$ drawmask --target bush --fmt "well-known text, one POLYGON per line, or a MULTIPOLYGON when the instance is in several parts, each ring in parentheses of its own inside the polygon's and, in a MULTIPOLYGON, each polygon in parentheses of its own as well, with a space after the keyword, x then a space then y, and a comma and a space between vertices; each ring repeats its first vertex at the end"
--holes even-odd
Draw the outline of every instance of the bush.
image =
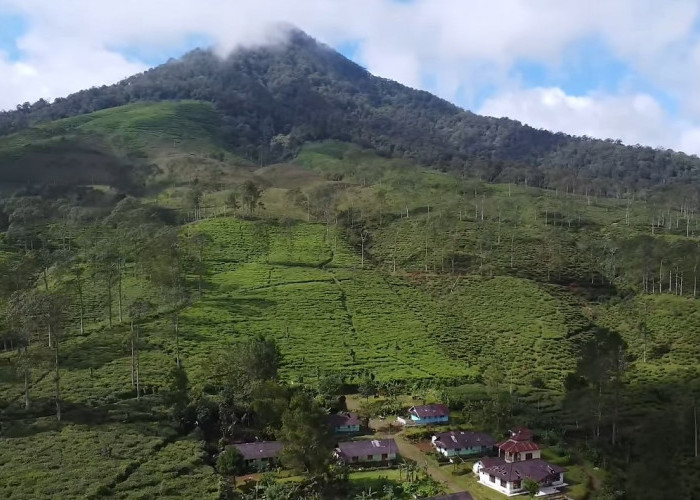
POLYGON ((245 463, 242 453, 234 446, 227 446, 219 456, 216 463, 219 473, 231 475, 232 474, 240 474, 244 472, 245 463))

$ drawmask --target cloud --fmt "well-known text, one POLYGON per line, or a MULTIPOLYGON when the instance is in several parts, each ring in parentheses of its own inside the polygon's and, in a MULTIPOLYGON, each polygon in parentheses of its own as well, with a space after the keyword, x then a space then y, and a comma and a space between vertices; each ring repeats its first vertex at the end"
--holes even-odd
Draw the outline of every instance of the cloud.
POLYGON ((17 40, 20 62, 0 54, 0 109, 40 97, 53 98, 94 85, 112 83, 147 66, 135 54, 164 52, 196 37, 210 39, 221 53, 271 40, 270 26, 289 22, 331 45, 353 44, 358 61, 375 74, 434 92, 465 107, 485 109, 557 129, 577 130, 655 144, 696 145, 695 125, 700 124, 700 98, 696 91, 700 69, 700 3, 696 0, 500 0, 352 0, 248 0, 99 0, 0 0, 0 11, 26 18, 26 32, 17 40), (609 59, 619 60, 630 73, 624 81, 645 81, 678 102, 679 117, 670 117, 656 95, 622 87, 611 94, 597 94, 596 75, 590 73, 585 94, 557 96, 551 89, 531 88, 533 84, 513 73, 520 62, 536 63, 554 72, 566 67, 572 48, 594 39, 609 59), (485 106, 480 101, 487 90, 494 96, 485 106), (675 138, 662 127, 673 121, 675 138), (528 102, 519 102, 510 95, 517 91, 528 102), (567 115, 569 119, 557 118, 554 108, 567 115), (632 119, 644 116, 647 123, 632 119), (544 104, 547 97, 556 104, 544 104))
POLYGON ((600 138, 619 139, 628 144, 641 144, 659 147, 680 149, 689 153, 700 153, 700 128, 694 128, 684 121, 673 118, 653 96, 642 93, 624 95, 590 94, 581 96, 569 95, 557 87, 538 88, 510 90, 487 99, 479 110, 481 114, 497 117, 510 117, 535 127, 600 138))

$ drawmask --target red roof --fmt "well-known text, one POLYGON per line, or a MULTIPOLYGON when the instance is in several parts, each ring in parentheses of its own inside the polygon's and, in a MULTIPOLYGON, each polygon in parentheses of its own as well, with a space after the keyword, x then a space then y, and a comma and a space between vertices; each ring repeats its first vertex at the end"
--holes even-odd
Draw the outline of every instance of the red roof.
POLYGON ((511 453, 515 453, 539 450, 541 447, 532 441, 533 432, 523 427, 518 427, 515 431, 511 431, 511 436, 509 439, 495 445, 501 450, 511 453))
POLYGON ((442 404, 433 404, 431 405, 427 405, 415 406, 410 409, 410 412, 413 413, 420 418, 438 417, 447 416, 449 415, 449 411, 446 405, 442 404))

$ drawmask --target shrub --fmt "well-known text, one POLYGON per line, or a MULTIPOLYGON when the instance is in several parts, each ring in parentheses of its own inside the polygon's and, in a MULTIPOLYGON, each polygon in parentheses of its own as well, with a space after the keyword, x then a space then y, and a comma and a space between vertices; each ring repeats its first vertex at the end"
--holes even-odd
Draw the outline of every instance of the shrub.
POLYGON ((241 474, 244 470, 245 464, 243 456, 239 450, 234 446, 227 446, 219 456, 216 463, 218 471, 222 474, 241 474))

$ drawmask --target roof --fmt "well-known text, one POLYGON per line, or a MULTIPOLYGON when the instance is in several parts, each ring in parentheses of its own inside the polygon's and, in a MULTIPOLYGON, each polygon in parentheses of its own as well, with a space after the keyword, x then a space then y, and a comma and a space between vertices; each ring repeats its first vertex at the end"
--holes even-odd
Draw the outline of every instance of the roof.
POLYGON ((495 442, 494 438, 488 434, 480 432, 460 431, 451 431, 449 432, 439 433, 435 435, 435 444, 444 449, 470 448, 483 446, 490 447, 494 446, 495 442))
POLYGON ((328 424, 332 427, 351 426, 360 426, 361 422, 357 414, 353 413, 339 413, 335 414, 328 415, 327 420, 328 424))
POLYGON ((497 444, 498 448, 503 451, 511 453, 515 453, 539 450, 541 447, 532 441, 533 432, 523 427, 518 427, 515 431, 511 431, 511 437, 508 439, 497 444))
POLYGON ((427 405, 415 406, 410 409, 409 412, 413 413, 420 418, 438 417, 445 416, 449 415, 449 411, 446 405, 442 404, 433 404, 431 405, 427 405))
POLYGON ((338 445, 338 451, 340 456, 346 458, 359 457, 373 455, 396 453, 397 451, 397 445, 393 439, 385 439, 383 440, 364 440, 341 442, 338 445))
POLYGON ((484 457, 480 459, 477 461, 481 463, 481 467, 485 469, 490 467, 504 463, 505 463, 505 460, 501 457, 484 457))
POLYGON ((469 492, 463 491, 465 492, 461 492, 442 496, 432 497, 423 500, 473 500, 472 496, 469 492))
POLYGON ((258 442, 235 444, 235 445, 242 454, 245 460, 250 460, 270 458, 276 458, 282 448, 282 443, 277 441, 262 441, 258 442))
POLYGON ((525 427, 518 427, 514 429, 516 430, 511 430, 511 439, 518 441, 529 441, 533 439, 533 432, 525 427))
POLYGON ((566 471, 566 469, 557 465, 551 464, 541 459, 534 459, 509 463, 500 457, 500 463, 493 463, 488 467, 483 467, 480 471, 507 481, 516 481, 527 478, 534 480, 540 483, 548 479, 558 477, 559 474, 566 471))

